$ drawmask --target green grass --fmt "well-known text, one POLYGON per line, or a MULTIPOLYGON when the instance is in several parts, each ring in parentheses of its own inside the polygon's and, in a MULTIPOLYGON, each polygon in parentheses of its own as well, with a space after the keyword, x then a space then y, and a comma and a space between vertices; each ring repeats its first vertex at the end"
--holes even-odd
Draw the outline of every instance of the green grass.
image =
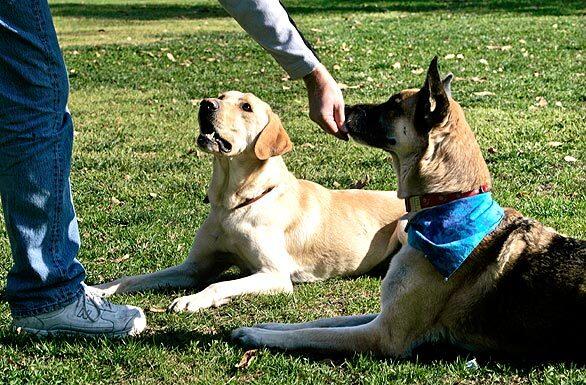
MULTIPOLYGON (((307 104, 302 83, 283 80, 284 72, 212 1, 160 0, 57 0, 51 2, 71 79, 70 107, 77 125, 72 180, 83 245, 79 257, 86 267, 90 283, 162 268, 183 261, 197 228, 209 211, 203 200, 211 171, 211 158, 195 151, 197 99, 231 89, 253 92, 270 103, 281 116, 297 148, 285 160, 295 174, 333 188, 338 182, 342 189, 369 174, 369 189, 395 189, 397 180, 383 153, 327 137, 307 117, 307 104), (119 205, 112 204, 112 196, 123 202, 119 205), (175 63, 166 58, 172 52, 175 63)), ((339 81, 352 87, 344 91, 348 103, 381 101, 397 90, 422 84, 421 70, 438 53, 442 70, 454 72, 453 96, 460 101, 483 149, 495 181, 494 195, 499 201, 574 237, 586 238, 586 180, 585 7, 582 1, 369 1, 285 1, 325 63, 339 81), (546 107, 536 107, 538 96, 547 99, 546 107), (443 59, 447 54, 463 54, 463 58, 443 59), (564 156, 573 156, 577 162, 565 162, 564 156), (486 90, 495 95, 476 96, 486 90), (487 46, 511 46, 502 50, 487 46)), ((196 314, 147 313, 150 327, 143 337, 122 342, 102 340, 36 340, 11 334, 8 304, 0 302, 0 384, 95 384, 99 383, 184 384, 200 383, 319 384, 586 384, 586 369, 570 362, 539 363, 494 361, 479 356, 479 369, 469 370, 464 365, 472 356, 426 352, 406 362, 361 355, 335 358, 261 350, 248 369, 234 369, 244 351, 228 340, 229 331, 235 327, 270 321, 302 321, 321 317, 378 311, 379 277, 363 277, 296 286, 295 294, 240 298, 226 306, 196 314)), ((146 307, 164 307, 183 292, 118 296, 114 300, 146 307)), ((9 245, 2 225, 0 253, 2 280, 10 266, 9 245)))

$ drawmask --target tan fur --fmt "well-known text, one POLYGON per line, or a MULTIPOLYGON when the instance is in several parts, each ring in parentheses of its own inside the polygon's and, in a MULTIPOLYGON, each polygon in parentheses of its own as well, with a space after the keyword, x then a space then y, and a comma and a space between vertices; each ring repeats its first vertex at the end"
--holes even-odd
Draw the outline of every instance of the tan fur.
POLYGON ((480 148, 459 104, 451 99, 449 109, 449 114, 444 124, 437 128, 432 130, 427 151, 420 164, 421 183, 416 186, 407 186, 406 189, 413 191, 421 191, 425 193, 451 191, 470 191, 484 184, 491 186, 490 174, 482 156, 480 148))
POLYGON ((121 279, 98 286, 105 295, 164 287, 191 287, 215 278, 228 267, 235 264, 250 275, 240 279, 215 283, 199 293, 176 299, 170 307, 176 311, 196 311, 207 307, 222 305, 235 296, 250 293, 291 292, 293 282, 315 281, 341 275, 350 276, 364 273, 382 261, 399 246, 395 232, 397 221, 404 213, 404 202, 396 197, 394 192, 351 190, 332 191, 312 182, 297 179, 287 169, 281 155, 290 150, 292 144, 278 117, 268 105, 253 95, 232 91, 224 94, 217 101, 220 109, 205 118, 213 125, 215 132, 233 145, 228 153, 223 153, 213 139, 215 134, 206 134, 211 139, 203 148, 214 155, 212 179, 208 191, 211 210, 198 232, 188 257, 182 264, 155 273, 121 279), (243 103, 250 103, 252 112, 242 110, 243 103))
POLYGON ((484 184, 492 186, 491 178, 487 167, 482 157, 480 148, 464 116, 463 110, 456 101, 450 98, 449 111, 447 118, 430 133, 429 138, 423 138, 418 135, 413 125, 415 105, 417 101, 417 95, 416 90, 406 90, 401 93, 401 103, 408 112, 396 123, 394 128, 400 136, 399 140, 402 145, 392 156, 395 169, 398 175, 398 196, 404 198, 410 195, 420 195, 436 192, 470 191, 484 184), (407 128, 407 135, 403 134, 402 127, 407 128))

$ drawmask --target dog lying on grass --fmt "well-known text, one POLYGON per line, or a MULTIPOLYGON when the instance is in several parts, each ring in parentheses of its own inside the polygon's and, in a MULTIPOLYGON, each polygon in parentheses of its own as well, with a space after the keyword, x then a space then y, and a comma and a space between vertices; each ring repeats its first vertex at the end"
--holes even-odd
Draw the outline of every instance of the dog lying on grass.
POLYGON ((395 357, 409 356, 414 348, 425 342, 447 342, 472 350, 524 357, 583 357, 586 347, 586 242, 566 237, 512 209, 502 209, 490 196, 491 177, 473 133, 466 121, 461 107, 452 99, 450 88, 451 74, 441 80, 436 58, 431 62, 423 88, 401 91, 382 104, 349 106, 346 111, 348 132, 355 141, 390 152, 398 179, 398 196, 406 199, 407 213, 399 228, 402 247, 391 261, 387 274, 382 283, 381 312, 377 314, 333 318, 300 324, 268 324, 234 330, 232 337, 245 346, 327 350, 338 352, 372 352, 395 357))
POLYGON ((353 276, 365 273, 381 262, 400 246, 395 231, 399 219, 404 213, 404 202, 393 192, 355 190, 332 191, 312 182, 296 179, 287 169, 281 156, 292 149, 292 143, 279 118, 267 104, 253 95, 233 91, 222 94, 218 99, 206 99, 201 102, 199 114, 200 134, 197 141, 198 146, 214 156, 212 177, 208 192, 211 211, 199 230, 186 260, 181 264, 155 273, 123 278, 98 286, 104 295, 134 291, 164 288, 189 288, 214 279, 231 266, 236 265, 251 275, 238 279, 214 283, 198 293, 176 299, 169 308, 175 311, 194 311, 224 304, 233 297, 245 294, 292 292, 292 282, 308 282, 336 276, 353 276))

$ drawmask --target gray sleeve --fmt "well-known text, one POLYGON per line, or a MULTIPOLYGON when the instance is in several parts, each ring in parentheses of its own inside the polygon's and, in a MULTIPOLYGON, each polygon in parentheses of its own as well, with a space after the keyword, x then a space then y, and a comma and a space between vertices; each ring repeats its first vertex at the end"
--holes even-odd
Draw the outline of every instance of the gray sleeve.
POLYGON ((308 74, 319 64, 319 60, 308 46, 304 39, 290 19, 288 14, 278 0, 218 0, 226 10, 254 40, 270 53, 289 75, 293 79, 298 79, 308 74))

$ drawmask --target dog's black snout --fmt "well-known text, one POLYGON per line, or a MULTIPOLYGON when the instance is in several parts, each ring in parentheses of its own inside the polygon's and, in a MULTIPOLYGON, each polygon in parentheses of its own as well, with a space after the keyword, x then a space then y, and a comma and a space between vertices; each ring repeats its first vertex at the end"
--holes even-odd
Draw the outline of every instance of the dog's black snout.
POLYGON ((220 106, 218 101, 214 99, 203 99, 200 104, 200 107, 201 111, 210 112, 212 112, 218 110, 220 106))

